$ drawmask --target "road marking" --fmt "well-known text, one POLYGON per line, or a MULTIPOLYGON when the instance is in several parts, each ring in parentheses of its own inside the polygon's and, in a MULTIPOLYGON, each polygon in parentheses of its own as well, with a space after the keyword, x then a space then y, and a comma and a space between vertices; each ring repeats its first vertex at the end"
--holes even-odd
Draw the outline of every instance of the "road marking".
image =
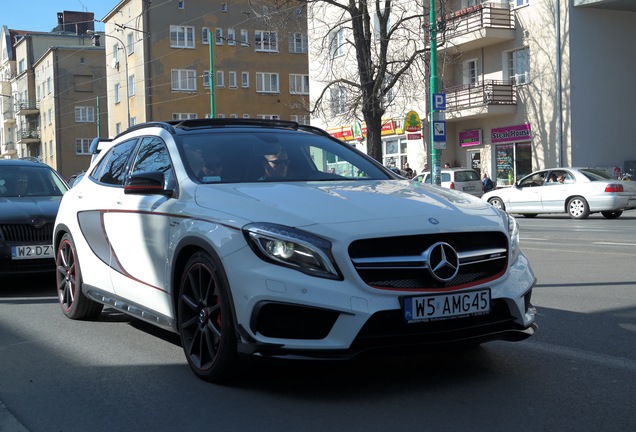
POLYGON ((627 243, 609 242, 593 242, 593 244, 605 245, 622 246, 632 246, 632 247, 636 246, 636 243, 627 243))
POLYGON ((538 342, 531 342, 527 341, 522 344, 536 351, 572 358, 577 360, 600 364, 600 365, 607 366, 634 371, 636 372, 636 361, 622 357, 616 357, 573 348, 564 347, 555 345, 538 342))

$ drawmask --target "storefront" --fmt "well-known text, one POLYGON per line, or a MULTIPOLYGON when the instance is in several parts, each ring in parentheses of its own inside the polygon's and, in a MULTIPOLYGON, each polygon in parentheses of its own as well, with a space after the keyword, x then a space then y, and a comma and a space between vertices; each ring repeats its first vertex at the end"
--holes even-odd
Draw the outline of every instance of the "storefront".
POLYGON ((517 125, 491 129, 491 142, 494 149, 496 174, 496 182, 497 186, 507 186, 511 185, 520 178, 532 172, 532 162, 531 129, 530 124, 517 125))

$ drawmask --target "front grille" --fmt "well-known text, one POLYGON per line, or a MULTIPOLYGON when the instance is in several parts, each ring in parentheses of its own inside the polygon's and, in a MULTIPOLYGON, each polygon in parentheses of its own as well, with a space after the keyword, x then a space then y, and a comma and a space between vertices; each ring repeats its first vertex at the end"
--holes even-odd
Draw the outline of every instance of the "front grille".
POLYGON ((356 241, 349 246, 349 255, 360 277, 370 286, 382 289, 415 290, 437 289, 466 287, 486 282, 502 275, 506 271, 508 251, 508 240, 503 232, 467 232, 368 239, 356 241), (429 247, 440 242, 447 243, 456 251, 459 259, 459 269, 455 277, 447 281, 440 281, 432 275, 427 266, 425 252, 429 247))
POLYGON ((0 225, 0 239, 10 242, 35 242, 45 244, 52 243, 53 224, 49 223, 44 225, 40 228, 37 228, 29 224, 12 224, 0 225))

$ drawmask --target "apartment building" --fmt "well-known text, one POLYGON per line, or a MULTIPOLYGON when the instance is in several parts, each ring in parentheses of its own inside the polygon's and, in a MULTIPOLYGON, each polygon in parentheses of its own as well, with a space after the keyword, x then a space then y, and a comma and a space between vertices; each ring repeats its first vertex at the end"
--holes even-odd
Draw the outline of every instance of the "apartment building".
MULTIPOLYGON (((631 97, 636 93, 636 84, 631 75, 636 66, 633 43, 636 38, 636 2, 629 0, 518 0, 510 1, 448 0, 437 14, 439 26, 437 58, 440 93, 446 94, 446 148, 442 150, 442 162, 460 166, 470 166, 488 173, 502 187, 536 169, 557 166, 619 167, 623 171, 636 170, 636 149, 631 142, 630 124, 634 119, 631 97)), ((409 160, 411 166, 419 171, 427 161, 430 148, 426 124, 423 143, 408 140, 402 128, 394 128, 384 137, 398 161, 409 160), (425 156, 419 157, 420 147, 425 149, 425 156)), ((342 124, 336 115, 329 124, 318 125, 349 131, 354 129, 354 124, 342 124)), ((406 113, 392 113, 391 120, 398 125, 406 113)), ((425 121, 426 103, 415 108, 425 121)), ((312 76, 312 96, 321 89, 312 76)), ((310 71, 314 70, 319 58, 311 58, 310 71)), ((353 139, 347 131, 343 138, 353 139)))
POLYGON ((88 144, 96 135, 108 136, 104 73, 105 65, 104 49, 94 47, 86 31, 94 28, 93 13, 65 11, 58 13, 58 25, 49 32, 36 32, 10 29, 4 24, 0 31, 0 86, 1 90, 0 157, 5 158, 33 157, 47 163, 66 177, 86 169, 89 163, 88 144), (97 106, 101 97, 104 103, 100 113, 97 106), (99 131, 100 120, 104 124, 99 131))
POLYGON ((308 123, 307 100, 308 96, 307 38, 306 15, 303 7, 286 14, 246 1, 228 2, 201 0, 151 2, 144 0, 121 0, 102 20, 105 24, 105 33, 100 35, 100 44, 106 47, 109 129, 112 135, 122 132, 127 126, 146 121, 214 117, 223 118, 260 118, 290 120, 308 123))

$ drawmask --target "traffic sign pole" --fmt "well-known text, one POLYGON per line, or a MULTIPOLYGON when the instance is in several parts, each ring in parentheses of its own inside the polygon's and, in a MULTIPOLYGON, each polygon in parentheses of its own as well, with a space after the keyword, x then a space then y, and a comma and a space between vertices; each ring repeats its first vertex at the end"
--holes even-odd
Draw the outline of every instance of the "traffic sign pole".
POLYGON ((441 157, 441 150, 438 150, 435 140, 435 125, 434 116, 436 104, 435 98, 438 94, 437 58, 437 27, 435 9, 435 0, 430 0, 429 24, 430 42, 430 107, 429 111, 430 115, 429 120, 430 137, 429 142, 432 167, 431 171, 432 177, 432 183, 441 187, 441 169, 440 165, 441 157))

